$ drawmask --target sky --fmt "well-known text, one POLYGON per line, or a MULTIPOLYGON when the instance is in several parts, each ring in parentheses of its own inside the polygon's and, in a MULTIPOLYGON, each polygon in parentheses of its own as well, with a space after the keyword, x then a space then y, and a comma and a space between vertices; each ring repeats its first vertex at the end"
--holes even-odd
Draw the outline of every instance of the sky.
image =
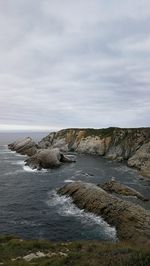
POLYGON ((32 130, 36 131, 43 130, 58 130, 62 128, 77 127, 85 127, 100 128, 112 126, 125 127, 150 127, 150 0, 113 0, 109 1, 101 0, 0 0, 0 130, 32 130))

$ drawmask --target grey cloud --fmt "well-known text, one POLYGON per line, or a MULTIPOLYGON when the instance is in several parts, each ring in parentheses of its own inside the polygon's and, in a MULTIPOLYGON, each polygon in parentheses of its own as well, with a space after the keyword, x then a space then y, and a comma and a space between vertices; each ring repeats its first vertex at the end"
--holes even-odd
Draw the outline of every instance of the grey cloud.
POLYGON ((1 32, 0 39, 0 123, 4 128, 4 124, 14 126, 18 125, 44 129, 48 127, 58 128, 67 127, 86 127, 127 126, 149 126, 150 78, 149 74, 150 62, 149 56, 150 46, 150 32, 149 28, 150 16, 150 4, 148 0, 139 1, 135 0, 122 2, 118 0, 113 0, 108 3, 103 0, 80 0, 75 1, 71 0, 45 0, 41 1, 9 0, 1 0, 0 5, 0 28, 1 32))

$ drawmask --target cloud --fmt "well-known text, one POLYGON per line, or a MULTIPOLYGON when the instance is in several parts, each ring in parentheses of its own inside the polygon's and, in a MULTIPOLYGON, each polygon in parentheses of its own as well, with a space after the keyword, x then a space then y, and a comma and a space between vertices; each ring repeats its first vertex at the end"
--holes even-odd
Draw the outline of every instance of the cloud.
POLYGON ((150 72, 150 32, 149 28, 150 18, 150 4, 148 0, 139 1, 135 0, 122 2, 118 0, 113 0, 109 3, 103 0, 75 0, 54 0, 35 0, 30 1, 20 0, 1 0, 0 5, 0 91, 0 129, 25 128, 34 130, 51 128, 55 129, 69 127, 99 127, 115 126, 126 127, 149 126, 150 72))

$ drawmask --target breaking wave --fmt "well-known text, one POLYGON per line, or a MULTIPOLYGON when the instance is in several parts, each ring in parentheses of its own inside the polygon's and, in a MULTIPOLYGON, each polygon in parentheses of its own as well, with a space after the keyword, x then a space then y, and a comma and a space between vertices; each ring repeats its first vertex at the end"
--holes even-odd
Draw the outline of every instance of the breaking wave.
POLYGON ((28 166, 24 165, 23 168, 24 171, 28 172, 32 172, 33 174, 33 172, 40 173, 45 173, 49 170, 45 169, 37 170, 38 169, 33 169, 28 166))
POLYGON ((37 172, 37 169, 32 169, 28 166, 25 166, 24 164, 23 169, 24 171, 31 172, 37 172))
POLYGON ((116 231, 117 230, 113 227, 112 227, 100 217, 94 214, 87 212, 86 211, 75 206, 75 205, 70 197, 64 196, 59 196, 55 190, 53 190, 47 195, 49 196, 49 200, 47 201, 47 205, 50 207, 56 207, 57 209, 58 214, 62 216, 73 216, 77 219, 80 220, 81 224, 86 224, 84 225, 92 226, 94 225, 99 226, 99 229, 101 233, 103 232, 107 238, 107 239, 115 241, 117 240, 116 231))
POLYGON ((23 172, 23 170, 17 170, 13 171, 7 172, 3 174, 4 176, 15 175, 19 173, 23 172))
POLYGON ((63 182, 65 183, 72 183, 76 181, 69 179, 68 179, 63 182))
POLYGON ((10 163, 13 165, 24 165, 26 163, 22 160, 17 160, 19 161, 14 161, 10 163))

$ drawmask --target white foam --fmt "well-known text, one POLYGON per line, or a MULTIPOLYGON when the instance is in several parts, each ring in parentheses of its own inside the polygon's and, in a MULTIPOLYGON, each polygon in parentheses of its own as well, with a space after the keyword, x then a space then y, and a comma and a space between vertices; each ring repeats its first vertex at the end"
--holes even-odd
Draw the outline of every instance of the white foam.
POLYGON ((25 166, 24 164, 23 169, 24 171, 31 172, 37 172, 37 169, 32 169, 28 166, 25 166))
POLYGON ((70 197, 64 196, 59 196, 55 190, 54 190, 49 193, 49 199, 47 202, 48 206, 57 206, 57 212, 62 216, 74 216, 78 219, 79 219, 82 224, 88 224, 88 226, 96 225, 100 226, 100 230, 104 232, 107 236, 108 238, 113 240, 117 240, 116 231, 117 230, 113 227, 112 227, 100 217, 94 214, 87 212, 86 212, 82 209, 77 208, 70 197))
POLYGON ((82 175, 82 170, 78 170, 75 172, 75 176, 79 176, 82 175))
POLYGON ((11 224, 19 225, 23 225, 27 226, 25 225, 29 226, 28 225, 32 227, 42 226, 41 225, 43 224, 32 221, 24 220, 19 221, 17 220, 9 220, 8 222, 11 224))
POLYGON ((16 156, 21 157, 25 157, 25 155, 19 154, 15 151, 13 151, 9 149, 8 149, 7 145, 2 147, 5 147, 2 149, 0 149, 0 154, 14 154, 16 156))
POLYGON ((15 153, 15 156, 20 157, 24 157, 25 159, 26 155, 23 155, 21 154, 15 153))
POLYGON ((3 156, 2 160, 7 160, 8 163, 11 163, 12 161, 12 159, 11 161, 9 156, 3 156))
POLYGON ((61 196, 61 197, 57 194, 56 190, 53 190, 48 193, 49 198, 46 202, 48 206, 53 206, 62 205, 68 200, 66 196, 61 196))
POLYGON ((17 160, 19 161, 11 162, 12 165, 24 165, 26 163, 22 160, 17 160))
POLYGON ((38 169, 33 169, 28 166, 24 165, 23 168, 24 171, 29 172, 43 173, 45 173, 49 170, 45 169, 37 170, 38 169))
POLYGON ((73 175, 73 176, 70 177, 70 180, 75 179, 77 177, 73 175))
POLYGON ((69 179, 68 179, 63 182, 65 183, 72 183, 76 181, 69 179))
POLYGON ((11 151, 7 150, 9 151, 5 150, 0 150, 0 154, 8 154, 17 153, 15 151, 11 151))
POLYGON ((83 173, 82 172, 82 170, 78 170, 74 173, 79 174, 83 173))
POLYGON ((23 170, 15 170, 17 171, 7 172, 3 174, 4 176, 13 175, 23 172, 23 170))

